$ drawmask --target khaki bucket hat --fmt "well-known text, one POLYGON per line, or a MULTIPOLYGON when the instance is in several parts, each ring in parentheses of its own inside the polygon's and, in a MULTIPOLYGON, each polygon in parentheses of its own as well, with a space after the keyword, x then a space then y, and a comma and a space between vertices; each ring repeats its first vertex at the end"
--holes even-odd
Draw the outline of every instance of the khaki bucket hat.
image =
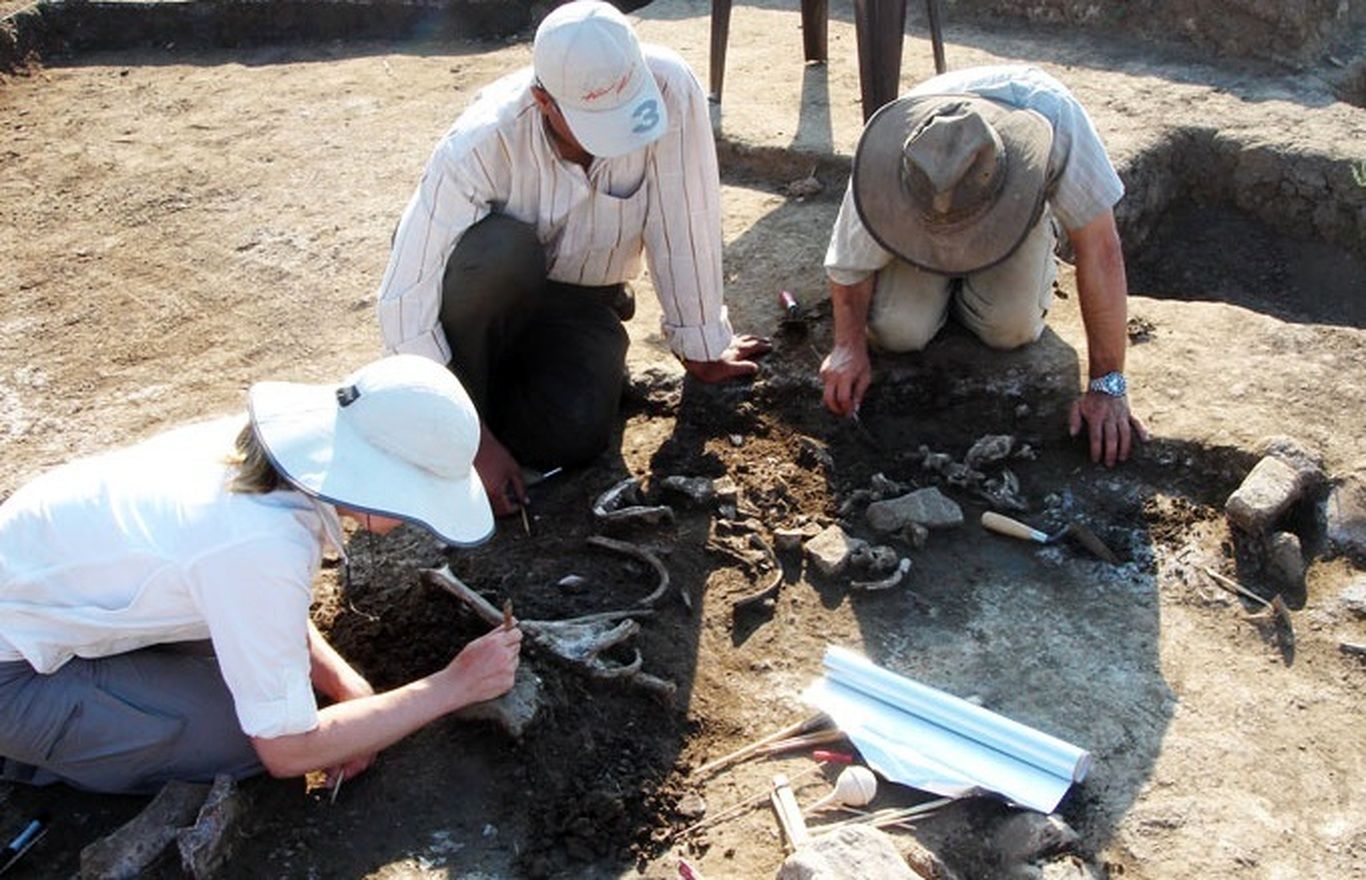
POLYGON ((922 269, 943 275, 964 275, 990 267, 1010 255, 1041 216, 1044 200, 1047 164, 1052 144, 1052 127, 1042 115, 988 99, 961 94, 906 97, 885 105, 867 122, 856 152, 853 170, 854 203, 865 228, 887 250, 922 269))

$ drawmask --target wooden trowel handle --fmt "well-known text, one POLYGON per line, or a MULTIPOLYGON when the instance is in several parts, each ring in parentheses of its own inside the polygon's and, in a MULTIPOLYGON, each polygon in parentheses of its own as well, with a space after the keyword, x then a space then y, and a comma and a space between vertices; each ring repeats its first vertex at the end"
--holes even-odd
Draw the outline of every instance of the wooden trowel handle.
POLYGON ((988 510, 981 515, 981 524, 985 529, 1023 540, 1030 540, 1040 543, 1048 543, 1048 535, 1012 518, 988 510))

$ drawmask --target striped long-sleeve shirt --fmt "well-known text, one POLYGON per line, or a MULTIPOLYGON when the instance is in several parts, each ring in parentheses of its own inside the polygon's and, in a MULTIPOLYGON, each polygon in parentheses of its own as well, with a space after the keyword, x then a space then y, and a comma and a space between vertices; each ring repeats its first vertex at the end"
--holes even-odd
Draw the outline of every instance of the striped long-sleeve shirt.
POLYGON ((416 353, 446 364, 452 353, 439 321, 445 264, 465 230, 495 211, 534 226, 547 254, 550 280, 592 286, 621 283, 638 275, 643 251, 661 304, 663 335, 674 353, 691 360, 716 360, 730 343, 732 332, 722 295, 720 187, 717 160, 705 95, 689 67, 676 53, 658 46, 641 46, 668 109, 669 131, 648 147, 620 157, 594 159, 588 171, 556 154, 543 116, 530 93, 533 74, 529 67, 504 77, 481 91, 436 147, 398 226, 387 269, 378 293, 378 312, 386 352, 416 353))

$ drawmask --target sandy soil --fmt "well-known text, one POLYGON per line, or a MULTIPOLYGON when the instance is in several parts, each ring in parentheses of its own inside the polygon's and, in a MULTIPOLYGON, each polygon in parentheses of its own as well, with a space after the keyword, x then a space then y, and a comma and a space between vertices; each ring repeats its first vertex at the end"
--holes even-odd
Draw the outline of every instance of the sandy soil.
MULTIPOLYGON (((1364 666, 1336 649, 1366 632, 1338 597, 1360 570, 1327 554, 1310 512, 1296 526, 1315 557, 1304 590, 1288 596, 1297 624, 1293 650, 1197 572, 1205 563, 1268 587, 1233 544, 1220 509, 1268 435, 1292 433, 1321 454, 1331 475, 1366 467, 1366 340, 1361 255, 1291 237, 1220 203, 1163 211, 1131 258, 1134 403, 1157 437, 1130 465, 1110 472, 1089 465, 1061 427, 1085 357, 1070 271, 1043 341, 1024 352, 993 356, 952 328, 923 356, 883 360, 864 414, 871 439, 822 412, 814 370, 830 336, 820 263, 859 122, 850 9, 832 3, 830 65, 801 67, 797 11, 783 4, 736 8, 721 127, 728 296, 740 330, 778 332, 777 289, 792 289, 809 311, 805 331, 782 333, 759 382, 720 389, 687 384, 660 345, 648 279, 641 281, 620 450, 537 490, 531 537, 510 521, 489 546, 450 558, 464 580, 531 619, 620 607, 648 590, 651 574, 587 546, 590 500, 621 476, 730 475, 742 489, 740 513, 680 507, 677 523, 625 536, 661 549, 678 591, 637 636, 647 670, 680 686, 672 709, 628 688, 590 683, 533 655, 550 697, 546 713, 518 744, 488 725, 444 721, 388 751, 370 774, 347 784, 337 804, 295 782, 254 782, 233 876, 671 877, 683 852, 712 877, 771 877, 783 855, 771 814, 760 809, 684 845, 670 840, 683 795, 698 788, 714 810, 765 787, 774 770, 801 771, 808 758, 749 764, 695 787, 689 769, 806 713, 798 698, 830 642, 860 648, 882 663, 1091 749, 1097 767, 1060 810, 1081 835, 1078 856, 1111 878, 1366 877, 1364 666), (1125 559, 1110 567, 1063 548, 1037 550, 985 535, 974 524, 984 502, 954 490, 970 521, 916 551, 908 589, 861 595, 783 555, 784 585, 773 609, 734 613, 730 604, 764 578, 746 545, 747 518, 763 533, 807 519, 868 531, 858 506, 839 511, 878 471, 904 483, 934 484, 915 452, 922 444, 958 457, 983 433, 1014 433, 1039 455, 1012 463, 1037 523, 1084 516, 1125 559), (815 167, 826 191, 799 201, 785 187, 815 167), (578 592, 553 585, 569 572, 589 579, 578 592)), ((49 465, 240 405, 246 385, 261 378, 332 379, 377 353, 372 301, 390 231, 433 143, 480 84, 530 57, 525 42, 492 45, 288 47, 230 52, 145 51, 90 55, 0 84, 0 291, 0 497, 49 465)), ((1086 101, 1122 167, 1131 169, 1178 124, 1219 124, 1222 137, 1335 160, 1362 138, 1364 111, 1333 101, 1312 78, 1199 60, 1100 37, 952 26, 950 65, 1028 57, 1065 78, 1086 101)), ((350 587, 328 566, 319 580, 317 619, 375 683, 388 686, 440 666, 480 625, 415 573, 445 559, 432 542, 403 530, 384 541, 356 538, 350 587)), ((60 816, 29 876, 70 876, 81 847, 135 813, 142 800, 0 788, 4 831, 39 806, 60 816)), ((914 835, 966 878, 1005 875, 993 834, 1008 810, 979 798, 922 823, 914 835)), ((638 14, 644 36, 676 47, 706 76, 706 3, 660 0, 638 14)), ((929 74, 928 44, 908 37, 904 82, 929 74)), ((828 787, 816 778, 798 792, 804 803, 828 787)))

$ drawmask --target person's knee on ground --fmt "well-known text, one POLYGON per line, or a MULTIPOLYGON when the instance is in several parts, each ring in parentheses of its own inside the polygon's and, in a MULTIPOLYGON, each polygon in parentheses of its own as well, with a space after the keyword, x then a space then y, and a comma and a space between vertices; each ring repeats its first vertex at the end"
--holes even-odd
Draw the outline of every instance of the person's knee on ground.
POLYGON ((954 300, 955 315, 986 345, 996 350, 1011 350, 1034 342, 1041 336, 1052 300, 1057 268, 1055 256, 1056 237, 1050 217, 1046 212, 1012 254, 999 264, 965 277, 954 300))
MULTIPOLYGON (((581 307, 562 308, 564 303, 528 328, 523 338, 527 356, 507 362, 492 380, 497 385, 490 402, 490 424, 497 435, 520 462, 537 468, 586 464, 606 449, 616 428, 616 418, 625 376, 625 356, 630 340, 616 312, 613 298, 603 295, 581 307)), ((560 290, 556 296, 575 295, 560 290)))
POLYGON ((869 342, 878 350, 891 353, 903 353, 923 350, 945 324, 952 279, 924 271, 902 260, 895 260, 878 273, 874 296, 869 308, 868 325, 869 342))
POLYGON ((512 453, 523 464, 538 468, 579 466, 590 462, 607 449, 613 433, 621 388, 619 383, 614 390, 586 388, 575 394, 546 394, 535 388, 526 390, 511 401, 503 401, 496 409, 495 430, 512 453))
POLYGON ((501 214, 493 214, 471 227, 463 235, 448 260, 444 272, 440 321, 451 348, 451 366, 481 411, 487 402, 489 376, 533 316, 546 290, 546 255, 533 226, 501 214))

